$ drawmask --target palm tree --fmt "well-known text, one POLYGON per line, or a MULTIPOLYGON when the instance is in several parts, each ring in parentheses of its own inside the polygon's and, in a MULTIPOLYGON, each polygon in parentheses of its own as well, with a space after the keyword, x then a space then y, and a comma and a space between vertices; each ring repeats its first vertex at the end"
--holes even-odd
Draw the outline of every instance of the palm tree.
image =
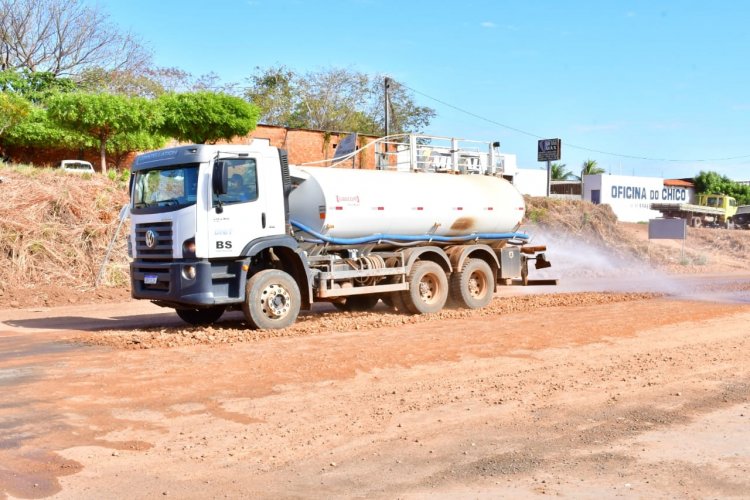
POLYGON ((551 176, 551 180, 568 180, 574 175, 570 171, 566 170, 566 164, 554 163, 550 164, 551 176))
POLYGON ((583 175, 596 175, 605 173, 605 168, 599 167, 596 160, 588 159, 582 163, 581 176, 573 176, 580 181, 583 175))

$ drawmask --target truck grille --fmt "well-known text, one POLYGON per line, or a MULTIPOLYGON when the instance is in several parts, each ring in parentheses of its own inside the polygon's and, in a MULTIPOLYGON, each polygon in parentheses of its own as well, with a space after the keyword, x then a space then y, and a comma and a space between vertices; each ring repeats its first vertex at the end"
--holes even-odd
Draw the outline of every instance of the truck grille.
POLYGON ((171 279, 170 268, 168 265, 160 264, 133 264, 132 269, 132 276, 134 287, 140 292, 156 292, 166 294, 170 292, 171 279))
POLYGON ((138 259, 157 261, 170 261, 172 258, 173 235, 172 224, 169 220, 165 222, 145 223, 136 225, 136 255, 138 259))

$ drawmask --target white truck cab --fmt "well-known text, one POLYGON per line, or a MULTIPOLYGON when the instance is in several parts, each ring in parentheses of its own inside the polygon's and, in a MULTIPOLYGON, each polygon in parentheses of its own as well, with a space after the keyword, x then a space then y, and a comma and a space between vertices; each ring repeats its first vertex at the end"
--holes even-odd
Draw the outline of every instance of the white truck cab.
POLYGON ((283 247, 294 253, 297 249, 296 242, 287 235, 283 178, 289 179, 288 166, 284 172, 280 166, 286 166, 286 154, 261 140, 249 145, 201 145, 185 146, 139 155, 132 168, 130 209, 133 226, 130 238, 132 294, 134 298, 145 298, 164 306, 175 307, 181 316, 210 316, 212 310, 219 314, 228 305, 243 302, 245 294, 244 286, 252 259, 268 247, 283 247))

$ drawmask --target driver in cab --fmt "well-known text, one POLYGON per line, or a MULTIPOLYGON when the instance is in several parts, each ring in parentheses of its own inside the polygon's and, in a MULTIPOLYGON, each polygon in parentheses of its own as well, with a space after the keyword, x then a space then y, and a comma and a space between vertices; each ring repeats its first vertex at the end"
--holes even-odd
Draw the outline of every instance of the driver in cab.
POLYGON ((249 201, 254 199, 254 195, 251 191, 245 184, 241 174, 235 174, 230 177, 228 185, 228 195, 233 199, 235 199, 241 202, 249 201))

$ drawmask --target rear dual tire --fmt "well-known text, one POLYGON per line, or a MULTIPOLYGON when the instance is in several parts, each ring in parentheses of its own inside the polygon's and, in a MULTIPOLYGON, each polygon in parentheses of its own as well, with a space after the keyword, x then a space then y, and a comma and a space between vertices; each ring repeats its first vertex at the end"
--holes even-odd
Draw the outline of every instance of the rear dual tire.
POLYGON ((478 309, 487 306, 492 300, 495 288, 495 279, 491 267, 484 261, 480 259, 468 259, 464 264, 461 270, 453 273, 450 280, 450 295, 451 305, 461 308, 478 309))
POLYGON ((392 297, 395 307, 404 312, 414 314, 426 314, 439 312, 446 304, 449 289, 447 277, 442 267, 433 261, 417 261, 412 267, 407 277, 410 289, 395 293, 392 297))

